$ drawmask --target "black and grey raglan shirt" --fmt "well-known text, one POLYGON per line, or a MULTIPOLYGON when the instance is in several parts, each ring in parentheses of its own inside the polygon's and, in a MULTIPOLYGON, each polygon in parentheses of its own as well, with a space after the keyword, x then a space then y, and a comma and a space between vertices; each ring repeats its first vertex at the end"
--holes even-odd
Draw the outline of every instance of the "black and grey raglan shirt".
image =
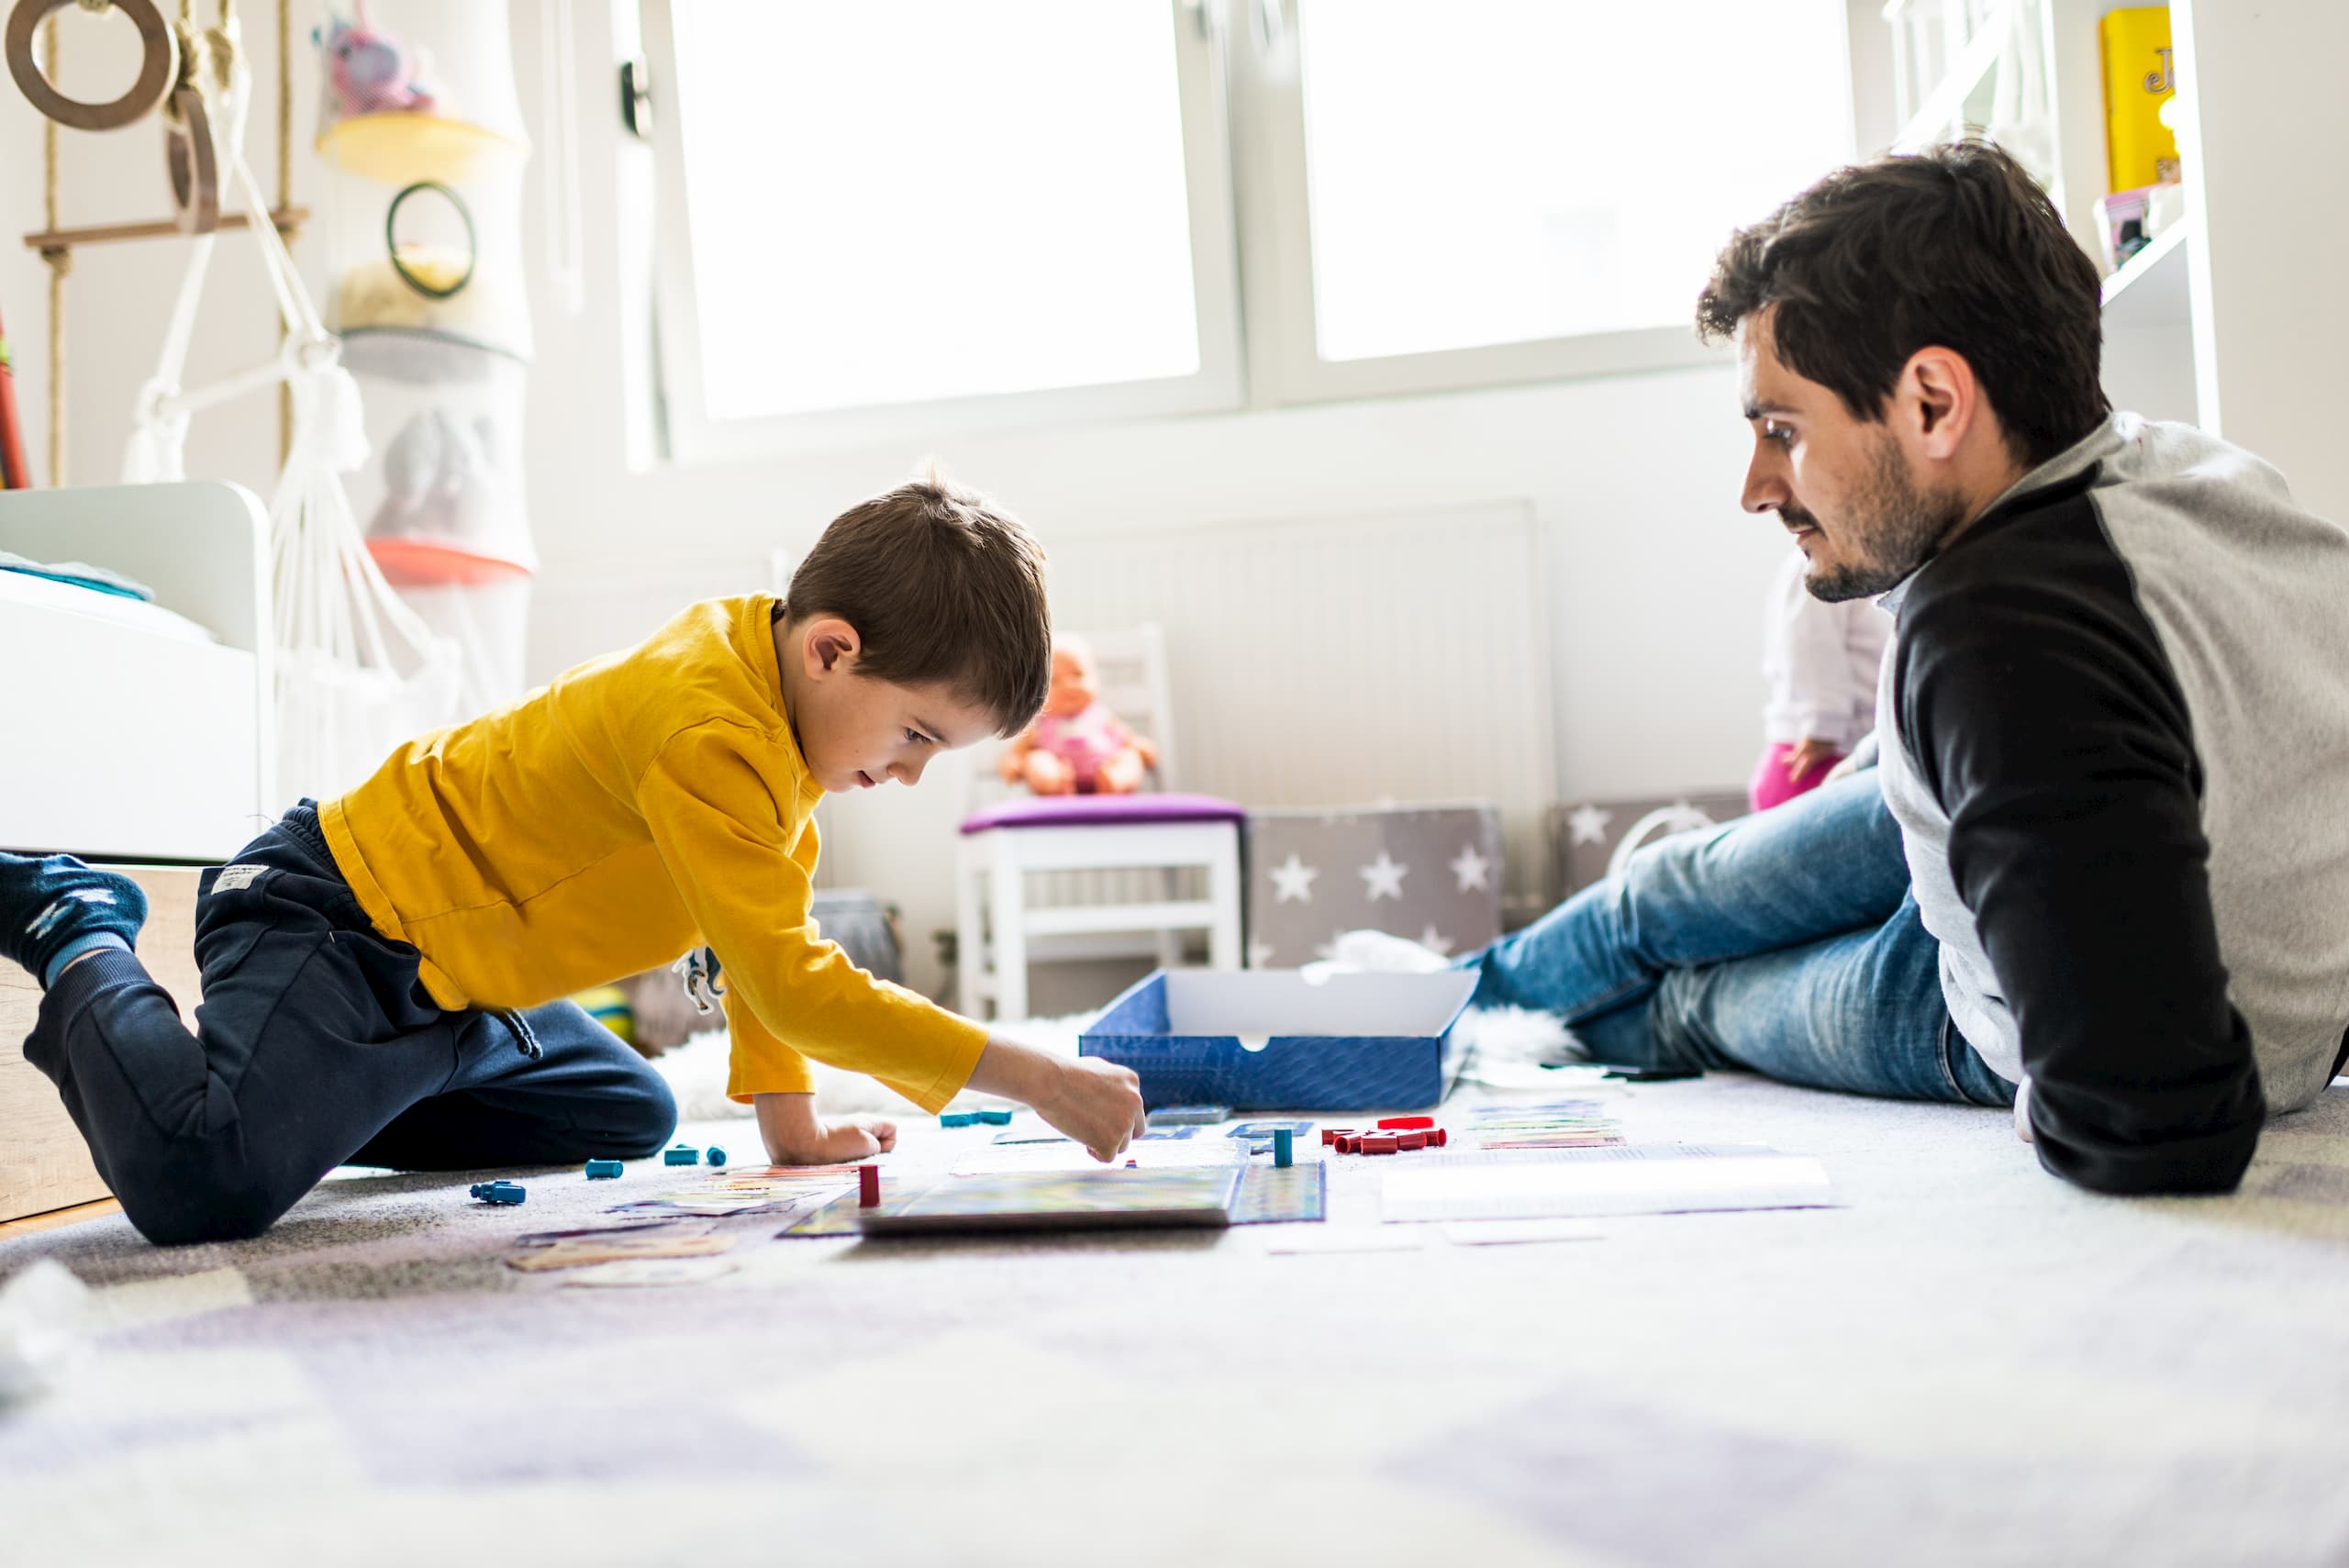
POLYGON ((1993 1071, 2032 1083, 2031 1122, 2042 1163, 2081 1185, 2121 1193, 2225 1191, 2240 1181, 2266 1113, 2305 1106, 2341 1066, 2349 1023, 2349 533, 2299 508, 2273 467, 2195 428, 2121 416, 2022 480, 1955 541, 1887 597, 1898 630, 1880 686, 1880 784, 1902 833, 1922 921, 1940 943, 1942 985, 1954 1023, 1993 1071))

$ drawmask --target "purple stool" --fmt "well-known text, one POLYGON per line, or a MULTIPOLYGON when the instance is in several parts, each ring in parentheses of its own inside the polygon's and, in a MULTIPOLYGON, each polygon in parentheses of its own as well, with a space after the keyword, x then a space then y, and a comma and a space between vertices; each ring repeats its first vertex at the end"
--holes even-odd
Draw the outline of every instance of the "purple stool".
POLYGON ((993 1000, 996 1018, 1015 1019, 1028 1016, 1028 964, 1033 940, 1079 939, 1084 957, 1133 951, 1108 940, 1117 937, 1152 936, 1162 968, 1179 965, 1183 933, 1206 930, 1211 968, 1236 969, 1241 965, 1240 835, 1246 812, 1234 802, 1197 794, 1019 797, 975 813, 963 823, 958 877, 959 1008, 967 1016, 979 1018, 983 1001, 993 1000), (1028 872, 1131 870, 1161 871, 1168 894, 1159 901, 1030 906, 1025 887, 1028 872), (1207 872, 1208 894, 1204 899, 1174 898, 1175 873, 1193 866, 1207 872))

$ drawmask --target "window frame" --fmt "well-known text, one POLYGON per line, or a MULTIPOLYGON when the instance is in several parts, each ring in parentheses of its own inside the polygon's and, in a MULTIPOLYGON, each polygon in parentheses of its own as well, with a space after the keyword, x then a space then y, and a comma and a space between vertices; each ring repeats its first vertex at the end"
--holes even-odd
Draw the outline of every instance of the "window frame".
MULTIPOLYGON (((1690 323, 1341 361, 1323 360, 1319 350, 1297 0, 1165 0, 1175 42, 1199 369, 1186 376, 729 419, 713 419, 706 406, 675 70, 674 10, 692 0, 640 0, 642 43, 655 102, 648 135, 654 165, 652 286, 660 445, 669 461, 685 462, 796 456, 863 446, 1178 416, 1274 409, 1681 370, 1726 362, 1727 347, 1699 341, 1690 323)), ((1876 7, 1852 0, 1842 39, 1855 157, 1861 153, 1860 14, 1876 7)))
POLYGON ((1239 250, 1225 61, 1212 0, 1164 0, 1175 46, 1199 369, 1182 376, 734 418, 715 418, 708 411, 703 371, 701 314, 691 256, 692 233, 681 120, 688 113, 677 90, 675 9, 692 0, 642 0, 642 38, 655 99, 650 135, 656 172, 653 302, 664 443, 671 461, 694 462, 799 454, 887 442, 1236 409, 1245 403, 1239 250))

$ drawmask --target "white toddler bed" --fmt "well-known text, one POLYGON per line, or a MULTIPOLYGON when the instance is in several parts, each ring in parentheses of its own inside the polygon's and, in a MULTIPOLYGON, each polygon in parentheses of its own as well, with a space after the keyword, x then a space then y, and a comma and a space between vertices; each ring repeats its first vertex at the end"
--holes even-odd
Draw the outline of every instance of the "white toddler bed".
POLYGON ((267 516, 258 498, 239 485, 206 482, 0 493, 0 550, 43 562, 83 561, 146 584, 157 595, 152 606, 19 573, 0 572, 0 850, 63 851, 112 860, 212 862, 227 859, 274 815, 274 741, 267 516))

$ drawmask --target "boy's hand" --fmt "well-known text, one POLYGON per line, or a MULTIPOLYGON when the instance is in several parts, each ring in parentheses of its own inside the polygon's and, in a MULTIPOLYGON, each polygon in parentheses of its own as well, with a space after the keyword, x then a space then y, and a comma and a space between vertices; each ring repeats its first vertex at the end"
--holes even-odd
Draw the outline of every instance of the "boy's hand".
POLYGON ((1005 1040, 991 1039, 968 1080, 972 1088, 1026 1103, 1052 1125, 1083 1144, 1096 1159, 1107 1162, 1120 1153, 1147 1126, 1137 1077, 1130 1069, 1096 1058, 1061 1059, 1005 1040))
POLYGON ((886 1118, 863 1114, 829 1118, 818 1115, 812 1094, 757 1094, 752 1103, 770 1162, 779 1165, 818 1165, 857 1162, 893 1150, 896 1140, 896 1124, 886 1118))
POLYGON ((1081 1058, 1056 1063, 1055 1081, 1030 1103, 1042 1118, 1083 1144, 1097 1161, 1110 1162, 1148 1128, 1137 1076, 1130 1069, 1096 1058, 1081 1058))

